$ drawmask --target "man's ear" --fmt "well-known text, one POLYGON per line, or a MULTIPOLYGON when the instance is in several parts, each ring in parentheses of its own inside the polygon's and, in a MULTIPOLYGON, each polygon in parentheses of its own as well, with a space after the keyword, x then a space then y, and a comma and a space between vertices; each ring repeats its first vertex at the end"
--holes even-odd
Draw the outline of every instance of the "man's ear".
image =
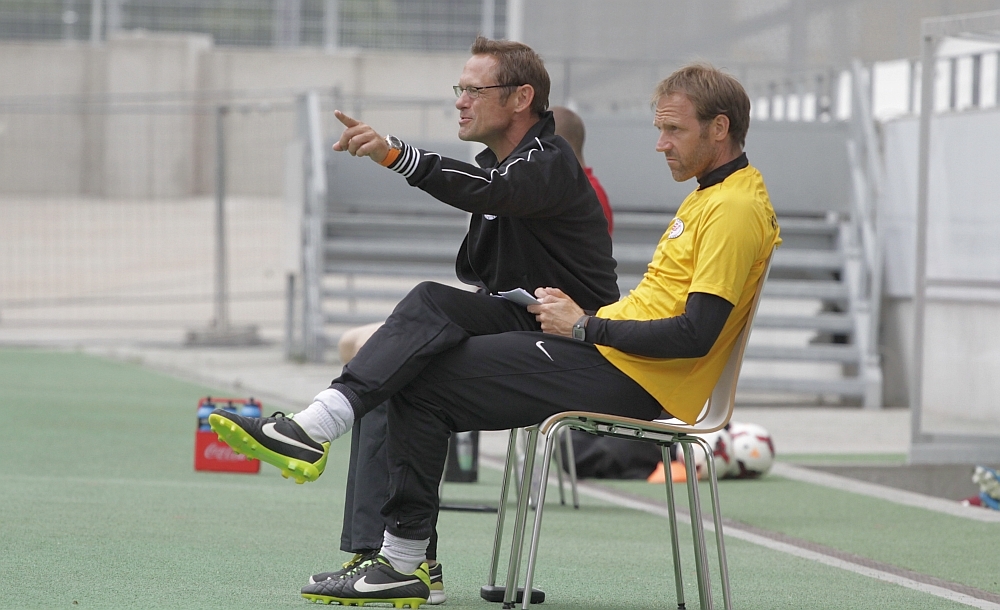
POLYGON ((729 117, 723 114, 718 114, 712 121, 711 127, 712 139, 720 142, 726 140, 729 136, 729 130, 730 124, 729 117))
POLYGON ((514 95, 515 101, 515 106, 514 111, 519 112, 530 111, 534 96, 534 89, 530 84, 526 84, 518 87, 518 88, 514 95))

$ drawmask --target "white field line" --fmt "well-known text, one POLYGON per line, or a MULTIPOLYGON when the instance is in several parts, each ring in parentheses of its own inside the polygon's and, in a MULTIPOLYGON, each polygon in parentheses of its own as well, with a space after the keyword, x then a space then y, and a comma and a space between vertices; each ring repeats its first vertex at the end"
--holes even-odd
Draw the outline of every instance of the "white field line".
POLYGON ((1000 511, 987 510, 980 507, 964 506, 957 502, 857 480, 842 476, 781 463, 774 463, 771 472, 776 475, 791 479, 867 496, 963 518, 984 522, 1000 523, 1000 511))
MULTIPOLYGON (((740 539, 766 548, 848 571, 983 610, 1000 610, 1000 604, 931 584, 856 563, 750 532, 730 524, 725 527, 725 536, 740 539)), ((582 494, 612 504, 667 518, 669 516, 665 505, 653 501, 630 497, 583 482, 578 482, 578 491, 582 494)), ((480 464, 503 471, 504 460, 480 455, 480 464)), ((677 517, 679 521, 690 524, 690 515, 678 510, 677 517)), ((714 521, 709 518, 703 520, 705 529, 714 533, 714 521)), ((556 475, 550 475, 548 484, 558 484, 556 475)), ((710 502, 705 508, 711 512, 710 502)), ((780 476, 786 476, 783 471, 780 476)))

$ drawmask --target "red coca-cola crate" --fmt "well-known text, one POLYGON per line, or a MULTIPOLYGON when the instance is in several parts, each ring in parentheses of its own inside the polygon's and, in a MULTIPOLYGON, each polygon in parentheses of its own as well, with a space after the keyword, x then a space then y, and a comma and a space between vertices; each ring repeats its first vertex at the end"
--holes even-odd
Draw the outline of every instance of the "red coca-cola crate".
POLYGON ((198 401, 198 427, 196 431, 194 468, 198 471, 235 472, 246 473, 258 473, 260 469, 260 461, 234 452, 227 444, 220 440, 217 434, 208 427, 207 418, 214 408, 232 409, 245 416, 260 416, 260 403, 253 399, 205 397, 198 401))

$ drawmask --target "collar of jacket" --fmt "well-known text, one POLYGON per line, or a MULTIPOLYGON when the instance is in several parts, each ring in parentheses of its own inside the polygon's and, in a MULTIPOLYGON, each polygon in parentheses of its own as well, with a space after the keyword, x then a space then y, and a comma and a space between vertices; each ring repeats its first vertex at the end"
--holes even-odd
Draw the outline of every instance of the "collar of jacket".
POLYGON ((745 151, 739 156, 731 161, 716 168, 698 179, 699 186, 697 190, 701 190, 722 182, 730 175, 741 169, 746 168, 749 164, 745 151))
MULTIPOLYGON (((544 137, 554 135, 555 129, 555 121, 551 111, 546 111, 541 114, 540 118, 528 131, 511 154, 512 155, 523 148, 531 142, 537 137, 544 137)), ((477 164, 483 168, 499 166, 500 162, 490 148, 487 148, 475 157, 477 164)))

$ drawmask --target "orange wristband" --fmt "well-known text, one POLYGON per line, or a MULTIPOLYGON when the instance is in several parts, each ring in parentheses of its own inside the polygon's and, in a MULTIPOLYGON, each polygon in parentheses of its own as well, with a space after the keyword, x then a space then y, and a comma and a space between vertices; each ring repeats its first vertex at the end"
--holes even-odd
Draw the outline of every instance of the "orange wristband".
POLYGON ((401 150, 397 148, 390 148, 389 152, 380 164, 385 167, 391 166, 398 158, 401 152, 401 150))

